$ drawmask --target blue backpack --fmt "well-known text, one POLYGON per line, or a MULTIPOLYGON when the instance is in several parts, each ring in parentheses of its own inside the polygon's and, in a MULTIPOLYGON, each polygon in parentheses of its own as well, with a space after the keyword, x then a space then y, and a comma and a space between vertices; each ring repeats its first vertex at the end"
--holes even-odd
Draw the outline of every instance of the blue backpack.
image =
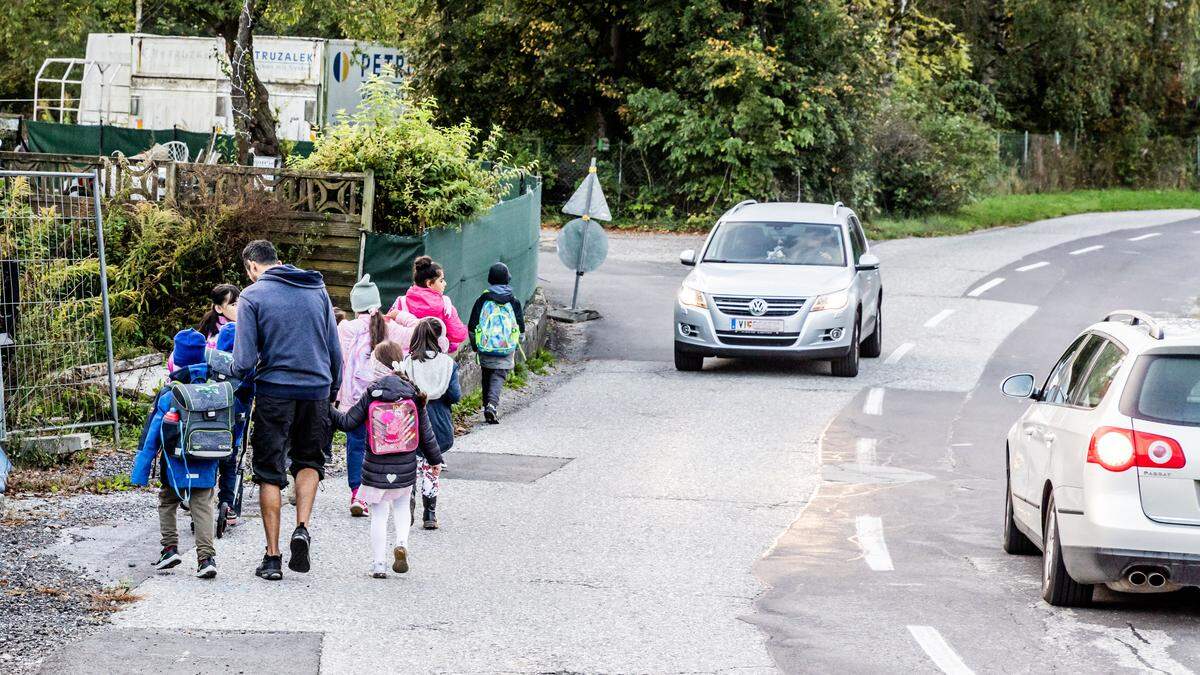
POLYGON ((510 303, 497 303, 489 299, 484 302, 481 308, 480 318, 474 332, 475 342, 479 354, 506 356, 516 351, 519 345, 520 333, 514 309, 510 303))

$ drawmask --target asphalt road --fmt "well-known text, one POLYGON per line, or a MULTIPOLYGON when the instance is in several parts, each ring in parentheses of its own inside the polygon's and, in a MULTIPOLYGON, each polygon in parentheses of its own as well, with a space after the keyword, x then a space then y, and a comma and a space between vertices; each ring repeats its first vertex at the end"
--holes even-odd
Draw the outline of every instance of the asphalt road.
MULTIPOLYGON (((190 555, 176 573, 150 575, 135 590, 143 599, 115 616, 113 629, 61 652, 47 670, 121 671, 128 664, 206 672, 282 670, 336 672, 387 670, 473 672, 821 672, 1118 670, 1122 668, 1176 670, 1195 660, 1191 596, 1113 601, 1089 612, 1052 609, 1037 599, 1037 560, 1003 556, 998 543, 1003 477, 1002 433, 1019 409, 994 393, 1000 377, 1012 370, 1043 372, 1073 333, 1116 305, 1182 312, 1191 296, 1188 262, 1197 259, 1200 224, 1171 224, 1200 212, 1166 212, 1077 217, 955 238, 888 242, 875 248, 885 265, 885 357, 867 362, 856 380, 831 378, 826 364, 710 360, 702 373, 676 373, 671 363, 671 304, 686 269, 675 261, 695 237, 615 235, 604 268, 583 278, 582 301, 605 316, 586 328, 586 367, 533 404, 461 439, 450 454, 438 510, 443 530, 412 533, 409 573, 382 581, 370 579, 365 521, 348 518, 344 481, 326 481, 314 509, 314 571, 272 585, 251 575, 263 549, 255 519, 219 541, 220 577, 212 583, 193 579, 190 555), (487 477, 463 469, 488 463, 487 477)), ((149 509, 144 521, 123 524, 120 538, 77 532, 67 554, 142 571, 156 525, 149 509)), ((573 278, 546 249, 541 273, 551 299, 568 302, 573 278)))

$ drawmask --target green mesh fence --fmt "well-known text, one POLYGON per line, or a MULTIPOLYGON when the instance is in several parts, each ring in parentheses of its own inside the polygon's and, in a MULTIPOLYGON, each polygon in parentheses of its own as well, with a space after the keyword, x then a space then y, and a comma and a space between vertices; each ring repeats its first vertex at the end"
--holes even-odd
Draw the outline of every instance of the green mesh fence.
POLYGON ((363 269, 379 287, 384 306, 389 307, 411 284, 412 261, 418 256, 427 254, 444 267, 447 283, 447 293, 464 318, 481 292, 486 289, 488 268, 496 261, 505 262, 510 268, 514 293, 523 302, 532 297, 537 285, 541 200, 541 185, 534 179, 527 179, 526 193, 498 204, 483 216, 466 224, 459 230, 447 229, 431 230, 420 236, 402 236, 367 233, 363 254, 363 269))
MULTIPOLYGON (((106 156, 118 151, 128 156, 136 155, 155 145, 173 141, 180 141, 188 145, 190 158, 194 161, 202 151, 206 151, 212 139, 212 134, 171 129, 150 130, 127 128, 109 125, 81 125, 31 121, 25 121, 23 125, 30 152, 77 155, 99 155, 106 156)), ((214 146, 225 162, 231 162, 236 152, 236 137, 218 133, 214 146)), ((304 141, 296 141, 291 154, 305 157, 312 152, 313 143, 304 141)))

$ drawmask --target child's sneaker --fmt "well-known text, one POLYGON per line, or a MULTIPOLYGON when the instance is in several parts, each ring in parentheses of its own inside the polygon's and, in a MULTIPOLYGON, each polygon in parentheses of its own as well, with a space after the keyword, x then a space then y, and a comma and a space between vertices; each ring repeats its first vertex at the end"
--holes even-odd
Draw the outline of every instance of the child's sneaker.
POLYGON ((485 421, 489 424, 499 424, 496 405, 488 404, 484 410, 485 421))
POLYGON ((350 502, 350 512, 353 517, 363 517, 369 515, 369 509, 365 502, 357 498, 357 489, 352 491, 350 502))
POLYGON ((207 557, 199 560, 196 575, 197 578, 206 579, 213 579, 217 574, 217 568, 215 558, 211 557, 207 557))
POLYGON ((394 562, 392 568, 396 573, 405 573, 410 569, 407 561, 407 552, 405 547, 401 546, 394 547, 394 562))
POLYGON ((176 546, 163 547, 160 557, 155 564, 155 569, 160 571, 172 568, 180 564, 182 559, 176 546))
POLYGON ((372 577, 378 579, 383 579, 387 577, 386 567, 386 563, 382 562, 374 562, 372 568, 372 577))

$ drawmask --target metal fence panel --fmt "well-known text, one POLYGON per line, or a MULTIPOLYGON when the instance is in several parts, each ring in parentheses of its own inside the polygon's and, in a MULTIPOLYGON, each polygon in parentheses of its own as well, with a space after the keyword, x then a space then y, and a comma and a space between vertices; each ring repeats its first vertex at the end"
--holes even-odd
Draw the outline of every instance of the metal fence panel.
POLYGON ((0 354, 0 409, 0 439, 13 432, 42 432, 112 425, 115 441, 119 432, 100 198, 97 173, 0 171, 0 354))

